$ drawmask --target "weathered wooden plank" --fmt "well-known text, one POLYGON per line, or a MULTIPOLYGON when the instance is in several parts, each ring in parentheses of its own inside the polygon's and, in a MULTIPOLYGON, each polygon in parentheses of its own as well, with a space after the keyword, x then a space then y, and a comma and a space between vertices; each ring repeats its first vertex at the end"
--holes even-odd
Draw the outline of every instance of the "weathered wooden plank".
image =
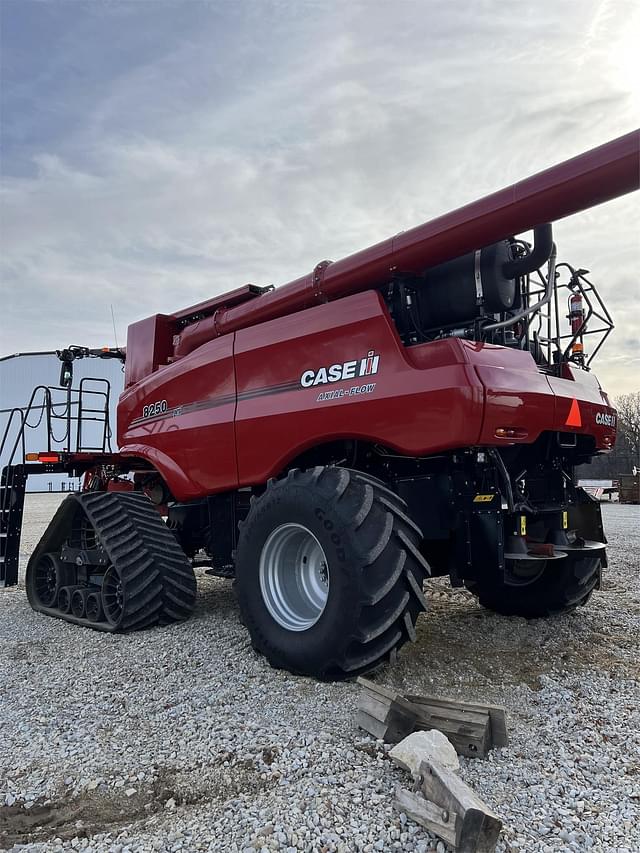
POLYGON ((394 689, 378 684, 360 676, 357 681, 363 689, 359 698, 359 708, 374 719, 387 724, 387 730, 383 736, 375 733, 381 731, 381 726, 372 727, 376 730, 370 732, 377 737, 382 737, 388 742, 395 742, 415 729, 408 727, 407 719, 414 719, 416 730, 434 728, 443 732, 451 740, 458 753, 471 757, 484 757, 490 748, 508 745, 508 739, 504 709, 494 706, 462 702, 453 699, 430 696, 408 695, 404 696, 394 689))
POLYGON ((380 685, 362 677, 358 677, 357 682, 367 691, 381 701, 394 701, 400 705, 405 706, 407 710, 413 712, 412 704, 406 699, 402 693, 395 689, 380 685))
POLYGON ((449 844, 453 846, 456 842, 457 836, 456 828, 458 820, 457 815, 449 813, 426 799, 419 793, 414 793, 397 785, 395 792, 395 805, 398 810, 404 812, 408 817, 436 834, 449 844))
POLYGON ((380 721, 366 713, 365 711, 359 710, 356 717, 356 722, 358 726, 366 731, 377 739, 384 739, 388 727, 386 723, 380 721))
POLYGON ((416 704, 424 704, 440 706, 447 706, 452 708, 465 709, 470 711, 489 712, 499 712, 500 715, 504 715, 504 707, 487 704, 466 702, 448 697, 425 696, 410 694, 404 694, 405 698, 409 701, 416 704))
POLYGON ((459 723, 442 720, 434 720, 425 722, 420 720, 416 721, 416 730, 425 730, 436 728, 447 736, 458 753, 470 757, 485 757, 488 748, 489 732, 489 719, 487 719, 484 727, 470 727, 459 723))
POLYGON ((387 723, 391 710, 391 700, 386 699, 382 700, 365 690, 362 690, 358 699, 358 708, 368 714, 372 717, 384 723, 387 723))
POLYGON ((496 706, 487 706, 491 724, 491 743, 493 747, 498 748, 508 746, 509 741, 506 720, 506 714, 504 709, 496 706))
POLYGON ((416 717, 412 713, 408 713, 404 707, 399 706, 392 702, 386 720, 380 721, 364 710, 358 710, 356 720, 357 725, 371 734, 378 739, 382 739, 389 743, 396 743, 415 730, 416 717))
POLYGON ((455 846, 458 853, 493 853, 503 823, 476 794, 473 790, 454 773, 435 762, 425 761, 420 765, 421 785, 426 799, 441 807, 448 812, 457 816, 455 846))
POLYGON ((413 705, 420 708, 427 706, 431 708, 444 708, 459 712, 482 713, 488 714, 490 721, 490 735, 488 748, 494 747, 498 748, 508 745, 508 736, 505 709, 498 706, 461 702, 457 700, 448 698, 428 696, 422 696, 409 694, 404 697, 413 705))
POLYGON ((416 722, 416 716, 409 704, 403 701, 397 701, 395 700, 391 702, 390 714, 387 720, 387 732, 384 740, 390 743, 397 743, 409 734, 415 730, 416 722))
POLYGON ((477 711, 452 707, 412 702, 418 713, 419 717, 425 717, 431 719, 445 719, 469 724, 483 726, 487 724, 490 716, 488 711, 477 711))
POLYGON ((374 694, 378 694, 390 700, 392 700, 398 697, 402 698, 402 694, 397 690, 383 686, 364 678, 361 676, 357 678, 357 683, 374 694))

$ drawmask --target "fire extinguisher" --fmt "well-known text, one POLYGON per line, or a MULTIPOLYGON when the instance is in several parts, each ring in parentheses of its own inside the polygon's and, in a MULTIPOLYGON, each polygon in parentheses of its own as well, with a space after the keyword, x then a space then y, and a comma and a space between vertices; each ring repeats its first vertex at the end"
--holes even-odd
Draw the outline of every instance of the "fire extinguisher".
POLYGON ((573 292, 569 299, 569 313, 568 318, 570 321, 572 333, 575 335, 580 329, 584 321, 584 311, 582 294, 579 292, 573 292))
MULTIPOLYGON (((573 291, 569 298, 569 312, 568 316, 573 336, 577 335, 584 323, 584 310, 582 293, 579 291, 573 291)), ((582 336, 580 336, 580 340, 576 340, 572 346, 572 354, 577 360, 581 360, 584 356, 584 349, 582 341, 582 336)))

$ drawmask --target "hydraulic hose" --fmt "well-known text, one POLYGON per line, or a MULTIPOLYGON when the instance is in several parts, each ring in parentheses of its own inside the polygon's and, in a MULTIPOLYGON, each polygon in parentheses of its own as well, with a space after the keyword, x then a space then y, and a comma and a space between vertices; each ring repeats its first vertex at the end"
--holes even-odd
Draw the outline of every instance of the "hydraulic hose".
POLYGON ((549 303, 553 295, 555 280, 555 273, 556 249, 555 244, 552 243, 552 248, 548 259, 549 261, 545 295, 536 303, 502 321, 483 326, 481 331, 486 332, 510 326, 519 320, 537 311, 545 305, 549 303))

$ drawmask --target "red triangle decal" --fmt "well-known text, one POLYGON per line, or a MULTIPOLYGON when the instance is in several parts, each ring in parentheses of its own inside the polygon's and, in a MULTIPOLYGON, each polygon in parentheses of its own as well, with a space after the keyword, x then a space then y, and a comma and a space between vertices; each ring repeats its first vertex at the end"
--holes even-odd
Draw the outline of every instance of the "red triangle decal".
POLYGON ((575 398, 572 402, 571 407, 569 413, 565 422, 565 426, 576 427, 582 427, 581 415, 578 403, 575 398))

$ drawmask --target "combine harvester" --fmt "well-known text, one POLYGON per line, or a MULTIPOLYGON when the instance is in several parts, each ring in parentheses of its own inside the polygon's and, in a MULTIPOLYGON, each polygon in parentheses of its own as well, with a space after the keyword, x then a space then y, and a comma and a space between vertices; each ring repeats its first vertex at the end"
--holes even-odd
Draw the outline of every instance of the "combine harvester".
POLYGON ((61 414, 53 403, 55 388, 36 389, 28 407, 15 413, 16 441, 3 440, 10 459, 2 474, 0 583, 16 585, 25 481, 30 474, 60 472, 84 477, 83 492, 66 497, 27 563, 26 592, 35 611, 112 633, 183 620, 193 611, 196 595, 195 565, 235 581, 241 613, 255 647, 275 666, 326 679, 351 677, 377 666, 415 636, 416 619, 426 606, 422 583, 427 576, 449 575, 452 584, 470 589, 483 605, 500 613, 534 617, 566 612, 587 601, 607 562, 599 504, 576 485, 573 468, 614 447, 617 416, 589 366, 613 324, 585 270, 557 261, 551 223, 639 188, 639 132, 633 132, 462 208, 336 262, 322 261, 311 273, 277 289, 248 285, 170 315, 154 315, 129 326, 126 351, 71 348, 60 352, 67 424, 64 451, 50 441, 41 454, 24 453, 30 411, 37 409, 49 425, 61 414), (82 389, 72 390, 73 360, 92 356, 121 358, 125 363, 125 389, 118 403, 118 452, 110 451, 107 407, 88 406, 82 389), (88 417, 105 425, 101 447, 86 447, 88 417), (533 229, 533 245, 515 236, 533 229))

